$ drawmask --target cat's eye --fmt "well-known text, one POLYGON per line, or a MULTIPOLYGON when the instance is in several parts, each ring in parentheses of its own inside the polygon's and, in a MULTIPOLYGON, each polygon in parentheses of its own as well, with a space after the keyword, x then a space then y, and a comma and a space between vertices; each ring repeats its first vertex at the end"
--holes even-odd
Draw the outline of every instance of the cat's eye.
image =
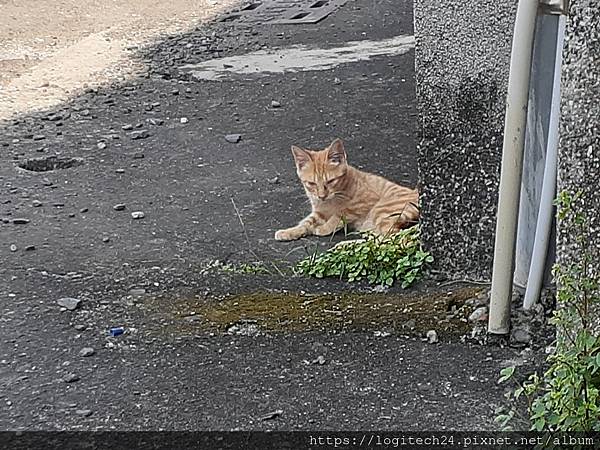
POLYGON ((335 178, 328 180, 326 183, 326 185, 330 186, 330 185, 334 184, 337 180, 339 178, 335 178))
POLYGON ((312 182, 307 182, 309 181, 305 182, 309 187, 315 187, 316 185, 316 183, 312 182))

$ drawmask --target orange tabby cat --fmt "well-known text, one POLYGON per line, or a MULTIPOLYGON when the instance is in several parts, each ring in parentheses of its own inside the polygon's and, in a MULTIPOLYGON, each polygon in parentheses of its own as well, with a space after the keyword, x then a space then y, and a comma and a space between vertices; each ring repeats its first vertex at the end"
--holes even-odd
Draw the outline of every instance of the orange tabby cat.
POLYGON ((419 219, 418 202, 418 191, 398 185, 379 176, 361 171, 349 165, 342 141, 337 139, 322 151, 310 151, 292 145, 292 151, 297 168, 297 172, 312 206, 312 212, 297 225, 291 228, 280 230, 275 233, 275 239, 281 241, 294 240, 310 234, 321 236, 329 235, 341 229, 345 224, 358 231, 373 231, 380 235, 396 232, 415 223, 419 219))

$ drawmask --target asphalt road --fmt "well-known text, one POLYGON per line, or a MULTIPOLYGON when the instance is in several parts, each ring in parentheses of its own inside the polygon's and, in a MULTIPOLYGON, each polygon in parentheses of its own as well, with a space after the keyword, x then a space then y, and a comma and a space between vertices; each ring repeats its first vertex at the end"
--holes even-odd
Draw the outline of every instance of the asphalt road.
MULTIPOLYGON (((503 402, 503 386, 496 385, 499 369, 520 355, 517 350, 466 343, 451 333, 432 345, 421 339, 424 331, 383 333, 377 322, 361 329, 261 330, 257 335, 229 334, 226 328, 211 328, 172 313, 185 299, 217 304, 224 295, 259 292, 372 292, 369 286, 293 278, 277 274, 241 275, 202 270, 214 260, 237 263, 259 260, 284 265, 328 240, 311 238, 290 244, 273 241, 274 230, 291 225, 309 211, 294 173, 290 145, 323 146, 336 137, 344 138, 351 163, 409 185, 417 181, 413 52, 375 57, 322 70, 261 74, 222 81, 197 80, 183 66, 219 58, 298 45, 321 49, 338 48, 351 41, 378 41, 412 34, 411 1, 352 1, 316 25, 286 25, 214 23, 139 52, 148 67, 148 76, 88 92, 57 109, 3 124, 0 136, 0 309, 3 335, 0 341, 0 429, 95 430, 217 429, 222 430, 393 429, 416 430, 493 429, 494 409, 503 402), (74 167, 39 173, 18 168, 30 159, 58 155, 74 167), (62 311, 56 300, 72 296, 82 301, 75 311, 62 311), (110 338, 108 329, 124 325, 126 334, 110 338), (236 144, 224 139, 232 133, 242 136, 236 144), (95 350, 92 356, 79 356, 86 346, 95 350), (139 210, 144 218, 131 218, 139 210)), ((449 291, 430 283, 415 290, 449 291)))

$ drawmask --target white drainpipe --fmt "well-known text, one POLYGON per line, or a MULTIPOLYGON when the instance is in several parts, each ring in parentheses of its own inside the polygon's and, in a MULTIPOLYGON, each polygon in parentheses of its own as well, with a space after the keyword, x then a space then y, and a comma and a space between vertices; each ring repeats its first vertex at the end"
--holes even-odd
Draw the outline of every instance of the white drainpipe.
POLYGON ((508 334, 510 325, 510 309, 512 294, 515 246, 520 194, 530 76, 536 18, 539 4, 538 0, 520 0, 518 4, 512 45, 505 122, 504 136, 497 219, 488 332, 494 334, 508 334))
POLYGON ((546 258, 553 216, 553 201, 555 197, 556 185, 559 132, 560 104, 560 87, 563 45, 566 17, 562 14, 558 19, 558 27, 551 107, 549 122, 549 129, 543 182, 531 262, 523 305, 524 309, 530 309, 535 303, 539 297, 544 277, 546 258))

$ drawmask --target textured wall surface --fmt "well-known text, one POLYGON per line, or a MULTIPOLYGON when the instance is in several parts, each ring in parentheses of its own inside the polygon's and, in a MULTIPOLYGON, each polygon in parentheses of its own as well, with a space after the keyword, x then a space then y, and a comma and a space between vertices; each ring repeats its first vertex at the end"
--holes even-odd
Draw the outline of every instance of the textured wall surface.
POLYGON ((418 154, 422 194, 422 224, 424 245, 436 258, 438 269, 448 276, 464 276, 489 279, 492 265, 497 197, 505 107, 505 101, 513 26, 517 1, 495 3, 460 0, 415 0, 416 74, 419 117, 418 132, 418 154))
MULTIPOLYGON (((596 262, 600 261, 600 20, 600 3, 596 0, 578 0, 571 3, 565 39, 566 43, 563 55, 564 61, 562 78, 561 133, 559 152, 559 173, 558 190, 583 191, 583 197, 577 206, 579 210, 585 214, 590 222, 590 234, 591 242, 588 248, 594 253, 596 262)), ((559 221, 557 255, 559 262, 566 263, 576 260, 578 252, 571 226, 568 221, 559 221)), ((600 312, 597 308, 595 313, 600 323, 600 312)), ((594 269, 600 272, 600 262, 594 269)))

